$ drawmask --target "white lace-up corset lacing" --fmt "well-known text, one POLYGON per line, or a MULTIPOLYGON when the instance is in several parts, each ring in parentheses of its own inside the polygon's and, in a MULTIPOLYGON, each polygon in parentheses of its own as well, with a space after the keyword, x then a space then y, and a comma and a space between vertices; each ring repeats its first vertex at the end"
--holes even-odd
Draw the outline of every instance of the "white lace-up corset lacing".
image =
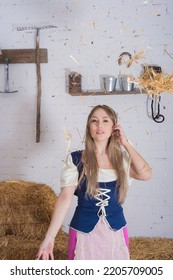
POLYGON ((106 212, 105 207, 108 206, 110 197, 107 193, 109 193, 111 190, 110 189, 100 188, 99 187, 98 192, 94 197, 96 197, 94 198, 100 201, 97 204, 96 202, 96 206, 100 206, 99 211, 98 209, 97 215, 100 217, 104 217, 106 216, 106 212))

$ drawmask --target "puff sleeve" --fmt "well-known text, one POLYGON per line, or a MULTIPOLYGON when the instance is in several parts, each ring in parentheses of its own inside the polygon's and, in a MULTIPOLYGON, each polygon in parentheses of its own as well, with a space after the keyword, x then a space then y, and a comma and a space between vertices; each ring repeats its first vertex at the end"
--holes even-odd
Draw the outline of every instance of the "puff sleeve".
POLYGON ((70 153, 69 155, 67 155, 64 166, 62 168, 60 178, 60 184, 61 188, 67 186, 77 186, 78 182, 78 176, 79 176, 77 168, 74 164, 72 160, 72 157, 70 153))

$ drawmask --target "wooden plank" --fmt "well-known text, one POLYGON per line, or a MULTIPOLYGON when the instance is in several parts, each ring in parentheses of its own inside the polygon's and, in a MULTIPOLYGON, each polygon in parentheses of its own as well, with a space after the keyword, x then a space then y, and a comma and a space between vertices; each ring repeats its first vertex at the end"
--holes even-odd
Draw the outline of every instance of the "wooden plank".
POLYGON ((69 94, 73 96, 90 96, 103 95, 101 96, 107 95, 111 96, 112 95, 121 95, 125 94, 123 95, 132 94, 140 94, 145 93, 144 91, 142 92, 141 93, 139 89, 135 89, 132 91, 128 91, 116 90, 113 92, 103 92, 99 90, 88 90, 77 93, 73 93, 69 91, 69 94))
MULTIPOLYGON (((4 64, 4 61, 6 57, 7 59, 8 57, 10 65, 12 63, 36 63, 36 49, 8 49, 4 50, 1 50, 0 55, 0 64, 4 64)), ((42 49, 39 49, 40 59, 39 57, 40 63, 47 63, 48 61, 47 49, 42 49)))

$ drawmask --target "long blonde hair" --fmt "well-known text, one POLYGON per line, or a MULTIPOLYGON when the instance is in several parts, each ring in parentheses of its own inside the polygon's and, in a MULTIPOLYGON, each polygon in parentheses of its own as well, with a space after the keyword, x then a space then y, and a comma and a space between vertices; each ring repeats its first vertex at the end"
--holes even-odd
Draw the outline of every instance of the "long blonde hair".
MULTIPOLYGON (((93 197, 96 193, 98 188, 98 184, 97 180, 98 176, 98 165, 95 153, 95 149, 94 142, 91 136, 90 129, 90 120, 94 112, 100 108, 104 110, 111 119, 113 121, 113 125, 116 125, 118 122, 118 117, 113 109, 106 105, 96 105, 91 111, 88 117, 86 126, 85 137, 85 149, 83 152, 82 157, 83 167, 84 165, 83 171, 79 180, 79 184, 85 172, 87 175, 87 189, 86 193, 89 197, 93 197)), ((110 137, 108 142, 107 149, 107 153, 108 157, 117 177, 118 187, 119 203, 122 204, 125 199, 127 191, 127 178, 123 163, 123 156, 122 151, 120 146, 117 142, 117 136, 114 132, 110 137)))

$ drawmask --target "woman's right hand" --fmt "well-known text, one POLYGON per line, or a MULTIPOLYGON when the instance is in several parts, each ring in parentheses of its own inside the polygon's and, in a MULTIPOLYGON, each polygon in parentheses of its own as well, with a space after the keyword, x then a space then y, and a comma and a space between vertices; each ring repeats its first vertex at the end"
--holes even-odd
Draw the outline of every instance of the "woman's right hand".
POLYGON ((36 256, 36 260, 54 260, 53 250, 54 248, 55 239, 50 235, 49 235, 45 237, 40 246, 38 252, 36 256))

